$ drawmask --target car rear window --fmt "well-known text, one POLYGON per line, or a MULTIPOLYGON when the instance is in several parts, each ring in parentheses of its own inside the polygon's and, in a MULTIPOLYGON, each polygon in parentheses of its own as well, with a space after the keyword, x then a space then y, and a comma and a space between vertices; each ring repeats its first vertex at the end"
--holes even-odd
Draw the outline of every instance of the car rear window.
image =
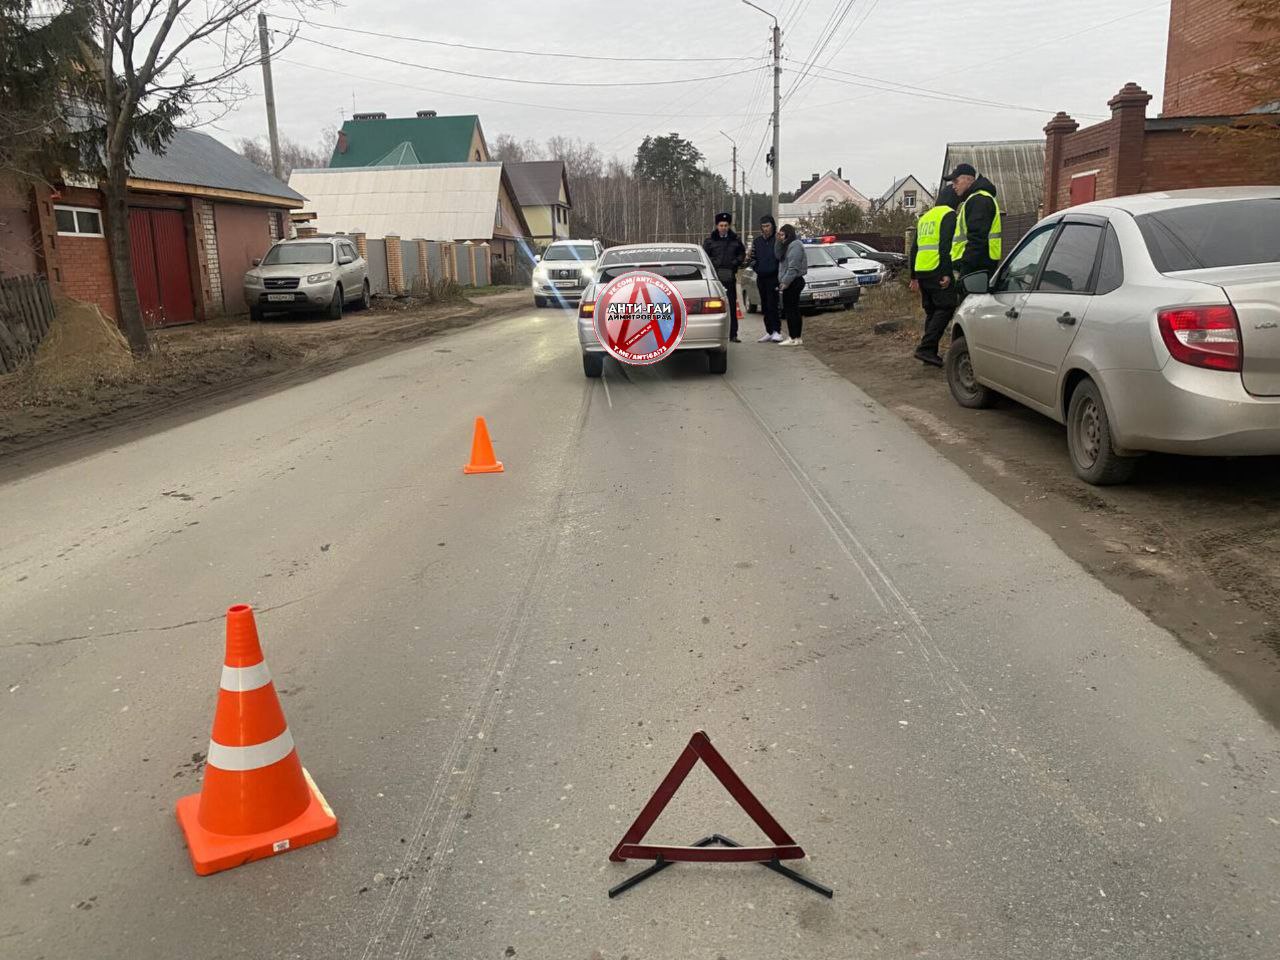
POLYGON ((698 256, 695 252, 688 247, 654 246, 647 248, 632 248, 606 251, 602 259, 604 265, 623 263, 645 263, 690 261, 698 256))
POLYGON ((653 273, 673 281, 699 280, 705 279, 700 265, 694 264, 625 264, 605 268, 601 273, 601 282, 606 283, 627 273, 642 270, 653 273))
POLYGON ((262 261, 263 265, 316 264, 327 264, 333 261, 333 246, 328 243, 295 243, 291 244, 279 244, 271 248, 262 261))
POLYGON ((1135 217, 1156 268, 1163 273, 1209 268, 1264 263, 1280 262, 1280 199, 1251 199, 1190 205, 1135 217))
POLYGON ((594 247, 589 245, 553 245, 546 250, 543 260, 554 261, 574 260, 588 262, 594 262, 596 258, 594 247))

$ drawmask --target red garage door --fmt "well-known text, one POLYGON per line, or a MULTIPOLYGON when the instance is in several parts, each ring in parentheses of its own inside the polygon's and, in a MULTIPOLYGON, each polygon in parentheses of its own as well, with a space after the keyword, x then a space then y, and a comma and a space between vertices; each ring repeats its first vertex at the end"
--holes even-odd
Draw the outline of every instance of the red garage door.
POLYGON ((188 256, 187 236, 182 211, 131 207, 129 212, 133 274, 145 325, 155 327, 195 321, 195 312, 188 256))

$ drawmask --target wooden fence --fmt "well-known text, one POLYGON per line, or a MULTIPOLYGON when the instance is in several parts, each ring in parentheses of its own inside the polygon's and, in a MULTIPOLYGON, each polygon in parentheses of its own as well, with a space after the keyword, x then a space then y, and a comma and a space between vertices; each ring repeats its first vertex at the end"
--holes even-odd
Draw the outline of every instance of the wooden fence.
POLYGON ((0 373, 14 372, 32 356, 47 333, 54 316, 54 306, 47 279, 42 276, 25 276, 21 277, 0 277, 0 373))

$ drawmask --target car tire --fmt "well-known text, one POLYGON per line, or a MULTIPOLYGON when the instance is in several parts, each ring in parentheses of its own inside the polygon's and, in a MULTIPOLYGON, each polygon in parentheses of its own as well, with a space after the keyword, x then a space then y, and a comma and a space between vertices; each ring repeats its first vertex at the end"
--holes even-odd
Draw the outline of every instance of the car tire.
POLYGON ((724 375, 727 371, 728 351, 708 351, 709 372, 714 375, 724 375))
POLYGON ((546 298, 540 296, 534 295, 534 302, 535 308, 544 308, 547 306, 547 302, 546 298))
POLYGON ((583 353, 582 356, 583 367, 585 376, 589 378, 598 378, 603 375, 605 358, 603 353, 583 353))
POLYGON ((371 305, 371 297, 370 288, 367 278, 362 284, 362 289, 360 298, 355 305, 355 309, 362 311, 368 310, 371 305))
POLYGON ((1132 478, 1137 466, 1137 458, 1118 454, 1114 448, 1106 406, 1097 385, 1091 380, 1085 378, 1076 387, 1069 402, 1067 421, 1067 438, 1068 450, 1074 471, 1079 478, 1092 485, 1112 485, 1126 483, 1132 478))
POLYGON ((743 293, 743 298, 747 314, 748 313, 754 314, 758 312, 759 307, 751 301, 746 289, 745 287, 743 293))
POLYGON ((996 392, 978 382, 974 374, 968 347, 965 337, 954 337, 947 352, 944 363, 946 378, 952 394, 957 403, 963 407, 974 409, 988 408, 994 405, 998 397, 996 392))
POLYGON ((249 306, 249 316, 251 322, 260 323, 265 321, 265 314, 263 310, 260 306, 249 306))
POLYGON ((336 286, 334 292, 333 297, 326 311, 325 317, 330 320, 340 320, 343 316, 344 301, 343 292, 340 286, 336 286))

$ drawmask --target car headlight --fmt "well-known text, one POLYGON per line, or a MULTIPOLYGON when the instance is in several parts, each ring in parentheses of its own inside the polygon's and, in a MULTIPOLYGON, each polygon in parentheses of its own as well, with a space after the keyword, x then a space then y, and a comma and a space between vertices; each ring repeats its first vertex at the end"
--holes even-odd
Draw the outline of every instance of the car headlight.
POLYGON ((589 266, 585 266, 579 269, 582 280, 589 281, 593 278, 594 268, 589 266))
POLYGON ((534 280, 541 281, 545 281, 547 278, 546 268, 540 265, 532 270, 532 276, 534 280))
POLYGON ((244 276, 244 281, 247 286, 263 286, 263 277, 260 275, 249 273, 244 276))
POLYGON ((332 278, 332 272, 324 272, 307 276, 307 283, 318 283, 327 281, 332 278))
POLYGON ((856 286, 858 282, 856 278, 850 278, 840 279, 838 283, 840 287, 849 287, 856 286))

